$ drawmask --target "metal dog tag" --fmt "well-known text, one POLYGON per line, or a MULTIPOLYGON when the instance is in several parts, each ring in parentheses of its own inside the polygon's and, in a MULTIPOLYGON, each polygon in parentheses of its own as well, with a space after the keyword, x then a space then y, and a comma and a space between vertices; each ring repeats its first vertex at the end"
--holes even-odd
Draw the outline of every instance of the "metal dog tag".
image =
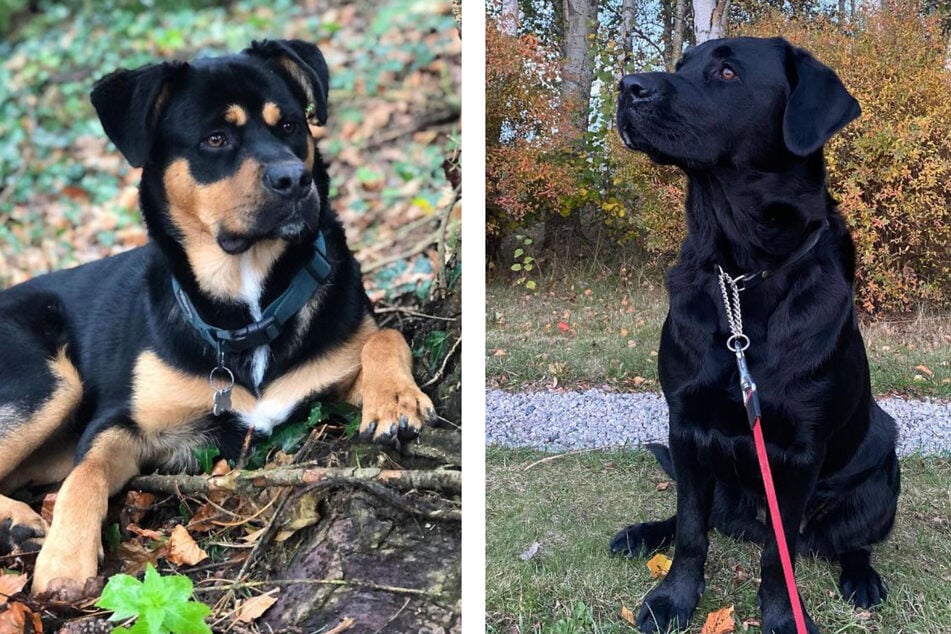
POLYGON ((217 391, 214 394, 212 415, 218 416, 225 412, 231 411, 232 406, 231 393, 231 386, 226 389, 217 391))
POLYGON ((231 393, 235 382, 233 374, 229 368, 219 365, 210 372, 209 377, 209 383, 214 391, 212 414, 218 416, 226 412, 231 411, 232 405, 231 393))

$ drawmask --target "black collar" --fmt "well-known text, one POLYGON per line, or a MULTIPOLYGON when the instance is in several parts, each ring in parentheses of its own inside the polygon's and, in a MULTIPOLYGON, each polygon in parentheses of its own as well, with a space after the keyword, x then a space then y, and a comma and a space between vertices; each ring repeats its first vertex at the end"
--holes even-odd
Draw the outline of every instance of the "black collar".
POLYGON ((295 276, 286 290, 263 310, 261 319, 241 328, 232 330, 220 329, 205 322, 199 315, 193 303, 173 275, 171 282, 174 295, 185 317, 206 342, 212 345, 219 355, 226 352, 238 352, 271 343, 279 336, 283 327, 314 295, 330 274, 331 266, 326 256, 326 240, 320 231, 314 243, 314 256, 295 276))
MULTIPOLYGON (((808 254, 816 245, 824 233, 829 227, 828 219, 823 219, 820 225, 804 240, 802 244, 777 266, 771 269, 764 269, 759 271, 738 276, 733 279, 741 284, 739 290, 753 288, 761 282, 777 274, 796 263, 808 254)), ((719 266, 715 265, 721 270, 719 266)))

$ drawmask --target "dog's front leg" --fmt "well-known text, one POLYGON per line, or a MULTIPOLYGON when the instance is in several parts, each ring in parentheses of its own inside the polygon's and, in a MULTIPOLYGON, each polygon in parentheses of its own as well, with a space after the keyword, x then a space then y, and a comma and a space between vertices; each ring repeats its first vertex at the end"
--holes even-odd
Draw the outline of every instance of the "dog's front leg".
POLYGON ((434 422, 435 412, 431 400, 417 387, 412 372, 412 354, 402 335, 393 329, 382 329, 371 334, 363 346, 361 353, 361 369, 348 400, 362 407, 361 436, 385 444, 392 444, 398 439, 405 441, 417 437, 424 422, 434 422))
MULTIPOLYGON (((777 542, 773 531, 769 530, 761 558, 761 583, 758 600, 762 613, 762 631, 766 634, 797 634, 796 628, 783 573, 777 542)), ((790 470, 784 473, 778 469, 774 475, 777 495, 786 540, 792 565, 795 568, 799 532, 806 503, 811 495, 816 481, 817 470, 790 470)), ((818 629, 807 613, 801 599, 797 597, 802 607, 808 632, 812 634, 818 634, 818 629)))
POLYGON ((661 584, 648 594, 638 616, 637 625, 643 633, 659 632, 663 633, 673 629, 685 629, 704 589, 704 567, 708 549, 708 524, 711 510, 714 480, 710 473, 704 470, 698 460, 697 448, 691 440, 684 438, 675 438, 671 431, 670 447, 677 483, 677 496, 675 550, 671 569, 661 584))
POLYGON ((101 549, 101 529, 106 515, 109 497, 117 492, 139 472, 139 448, 131 433, 116 427, 102 432, 95 438, 90 448, 66 478, 57 495, 52 524, 36 561, 32 589, 33 595, 44 595, 61 600, 71 601, 82 597, 87 579, 96 576, 101 549))

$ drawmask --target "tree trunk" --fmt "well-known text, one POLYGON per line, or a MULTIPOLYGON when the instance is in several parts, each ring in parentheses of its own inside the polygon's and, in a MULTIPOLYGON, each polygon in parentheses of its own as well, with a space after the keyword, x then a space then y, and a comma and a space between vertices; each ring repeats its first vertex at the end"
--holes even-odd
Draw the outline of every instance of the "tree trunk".
POLYGON ((683 51, 683 38, 685 5, 685 0, 676 0, 675 6, 672 35, 671 40, 672 44, 671 67, 671 71, 675 67, 681 56, 683 51))
POLYGON ((569 108, 572 114, 573 129, 571 133, 579 150, 581 149, 581 138, 587 129, 591 90, 594 70, 594 56, 593 37, 597 31, 597 20, 598 4, 597 0, 563 0, 564 11, 565 55, 561 88, 561 101, 564 107, 569 108))
POLYGON ((723 37, 726 22, 728 15, 729 0, 692 0, 694 12, 694 30, 697 44, 713 39, 723 37))
POLYGON ((946 55, 945 64, 945 68, 949 71, 951 71, 951 36, 949 38, 946 55))
POLYGON ((619 40, 624 51, 623 64, 624 72, 627 72, 631 60, 633 56, 633 32, 635 9, 634 4, 634 0, 623 0, 621 11, 621 23, 620 27, 619 40))
POLYGON ((499 28, 500 32, 506 35, 513 36, 517 35, 519 9, 518 0, 502 0, 499 22, 499 28))

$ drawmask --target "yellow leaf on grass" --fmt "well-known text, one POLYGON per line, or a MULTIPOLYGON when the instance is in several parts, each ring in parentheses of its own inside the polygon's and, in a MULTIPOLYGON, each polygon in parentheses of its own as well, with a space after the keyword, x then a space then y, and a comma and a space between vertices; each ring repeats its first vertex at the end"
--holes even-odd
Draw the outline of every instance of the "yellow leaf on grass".
POLYGON ((241 602, 237 610, 236 621, 244 623, 250 623, 262 616, 277 600, 276 594, 277 590, 274 590, 266 594, 255 596, 241 602))
POLYGON ((663 554, 658 553, 647 562, 647 566, 651 573, 652 578, 656 578, 664 576, 669 572, 672 563, 672 559, 663 554))
POLYGON ((168 540, 166 558, 172 563, 178 565, 194 565, 208 557, 207 552, 200 548, 184 526, 178 524, 173 530, 168 540))
POLYGON ((734 610, 734 606, 730 605, 719 610, 709 613, 700 634, 729 634, 734 632, 735 625, 733 617, 734 610))
POLYGON ((636 618, 634 614, 630 609, 623 605, 622 604, 620 611, 620 616, 623 620, 631 625, 636 625, 636 618))

